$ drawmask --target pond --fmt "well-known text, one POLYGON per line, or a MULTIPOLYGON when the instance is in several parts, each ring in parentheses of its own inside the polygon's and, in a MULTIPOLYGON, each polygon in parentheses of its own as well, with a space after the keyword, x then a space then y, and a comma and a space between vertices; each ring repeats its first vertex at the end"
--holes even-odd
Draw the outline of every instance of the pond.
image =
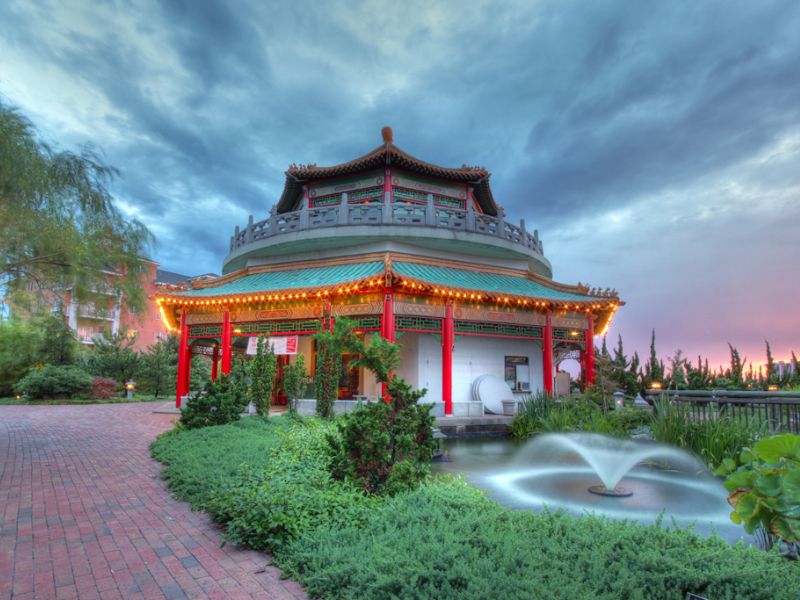
POLYGON ((730 509, 721 480, 710 474, 700 461, 684 451, 653 443, 612 440, 601 436, 571 434, 567 436, 541 435, 520 444, 509 438, 451 439, 445 441, 445 452, 450 461, 434 463, 434 473, 462 474, 467 481, 500 503, 512 508, 538 511, 545 508, 565 510, 576 515, 589 513, 602 514, 610 518, 634 520, 641 523, 655 523, 659 518, 664 526, 693 526, 698 533, 708 535, 714 532, 732 543, 742 539, 751 544, 752 538, 729 520, 730 509), (599 472, 619 470, 625 471, 618 485, 629 497, 608 497, 589 492, 588 487, 602 485, 599 472), (571 435, 590 446, 585 452, 575 445, 571 435), (623 464, 627 460, 632 468, 623 464))

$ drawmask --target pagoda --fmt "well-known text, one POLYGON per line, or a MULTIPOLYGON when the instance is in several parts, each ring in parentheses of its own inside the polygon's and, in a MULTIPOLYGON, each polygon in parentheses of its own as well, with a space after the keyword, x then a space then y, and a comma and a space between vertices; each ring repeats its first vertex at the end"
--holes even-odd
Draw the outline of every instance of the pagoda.
MULTIPOLYGON (((359 158, 335 166, 293 165, 286 171, 285 188, 266 218, 235 228, 219 279, 194 282, 189 289, 161 290, 156 298, 164 323, 180 335, 176 404, 189 392, 191 353, 205 353, 212 358, 212 377, 230 372, 233 354, 252 352, 254 337, 267 333, 279 358, 279 372, 300 353, 313 374, 316 356, 314 334, 344 316, 353 322, 358 335, 374 332, 401 345, 399 375, 416 387, 428 389, 422 401, 434 404, 434 415, 475 415, 473 385, 479 377, 491 375, 505 380, 514 396, 542 390, 553 394, 558 363, 568 356, 580 360, 583 385, 594 380, 593 338, 607 329, 617 308, 623 304, 615 292, 555 282, 537 230, 530 230, 524 221, 508 223, 490 188, 490 173, 480 166, 442 167, 413 157, 394 145, 390 127, 382 130, 383 144, 359 158)), ((379 398, 382 390, 371 374, 363 369, 345 368, 339 387, 339 399, 379 398)), ((272 401, 283 403, 280 393, 272 401)))

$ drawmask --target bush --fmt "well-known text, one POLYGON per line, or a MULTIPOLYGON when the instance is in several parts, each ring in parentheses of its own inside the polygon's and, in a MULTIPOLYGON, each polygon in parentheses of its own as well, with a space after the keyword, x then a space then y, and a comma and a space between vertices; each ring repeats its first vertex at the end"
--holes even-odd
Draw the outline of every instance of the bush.
POLYGON ((481 493, 458 480, 425 484, 419 490, 390 498, 364 523, 326 528, 304 536, 277 552, 276 559, 286 575, 301 580, 312 597, 351 599, 411 598, 444 600, 553 598, 558 599, 593 598, 616 600, 620 598, 683 599, 689 591, 715 600, 747 598, 753 600, 794 599, 800 582, 800 569, 774 555, 741 546, 733 547, 719 537, 704 538, 688 530, 673 530, 587 516, 577 518, 550 512, 540 514, 506 509, 484 498, 481 493))
POLYGON ((224 374, 218 377, 216 381, 207 383, 204 389, 192 395, 186 407, 181 410, 180 422, 186 429, 192 429, 215 425, 222 425, 237 421, 248 403, 243 380, 240 375, 234 372, 230 375, 224 374))
POLYGON ((279 439, 265 466, 258 468, 245 465, 236 480, 219 488, 210 496, 209 511, 216 520, 227 525, 225 540, 244 544, 256 549, 275 550, 302 535, 307 535, 321 527, 341 527, 365 523, 369 510, 375 503, 350 483, 333 480, 328 470, 329 459, 325 434, 330 428, 318 423, 295 424, 291 429, 275 432, 279 439))
POLYGON ((48 365, 40 369, 35 369, 31 371, 13 387, 16 393, 26 395, 33 399, 52 398, 69 398, 80 393, 87 393, 92 384, 93 380, 91 376, 80 368, 74 366, 48 365))
POLYGON ((96 376, 94 377, 91 385, 91 389, 88 394, 88 398, 95 400, 102 400, 114 398, 118 395, 118 390, 119 386, 118 382, 110 378, 96 376))
POLYGON ((639 428, 650 425, 651 421, 651 411, 637 406, 624 406, 624 407, 608 412, 607 416, 610 421, 617 430, 630 433, 639 428))

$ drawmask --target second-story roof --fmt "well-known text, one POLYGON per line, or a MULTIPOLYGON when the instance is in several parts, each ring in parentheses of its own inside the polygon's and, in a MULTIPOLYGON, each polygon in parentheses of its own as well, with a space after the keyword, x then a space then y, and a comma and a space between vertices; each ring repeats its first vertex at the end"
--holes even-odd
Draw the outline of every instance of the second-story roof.
POLYGON ((489 183, 490 173, 486 168, 476 166, 444 167, 424 161, 412 156, 394 145, 392 130, 385 126, 382 131, 384 143, 363 156, 334 166, 320 167, 314 164, 308 165, 292 165, 286 172, 286 180, 284 189, 277 206, 277 212, 281 213, 295 210, 298 200, 302 193, 303 184, 307 182, 352 174, 384 166, 395 165, 416 173, 448 180, 472 184, 475 198, 484 213, 493 216, 498 216, 499 209, 493 197, 489 183))

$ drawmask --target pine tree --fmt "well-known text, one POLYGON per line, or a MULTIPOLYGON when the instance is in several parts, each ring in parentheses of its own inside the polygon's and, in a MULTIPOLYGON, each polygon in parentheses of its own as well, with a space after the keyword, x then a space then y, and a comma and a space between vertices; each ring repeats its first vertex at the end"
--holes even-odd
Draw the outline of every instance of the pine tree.
POLYGON ((800 366, 796 355, 793 350, 791 353, 791 377, 790 382, 793 387, 800 386, 800 366))
POLYGON ((769 341, 765 341, 766 347, 766 355, 767 359, 766 366, 766 385, 777 384, 777 375, 774 361, 769 341))
POLYGON ((652 329, 650 349, 650 356, 645 364, 642 379, 642 383, 643 387, 649 388, 653 382, 657 382, 663 385, 665 382, 664 364, 657 356, 655 341, 655 330, 652 329))

